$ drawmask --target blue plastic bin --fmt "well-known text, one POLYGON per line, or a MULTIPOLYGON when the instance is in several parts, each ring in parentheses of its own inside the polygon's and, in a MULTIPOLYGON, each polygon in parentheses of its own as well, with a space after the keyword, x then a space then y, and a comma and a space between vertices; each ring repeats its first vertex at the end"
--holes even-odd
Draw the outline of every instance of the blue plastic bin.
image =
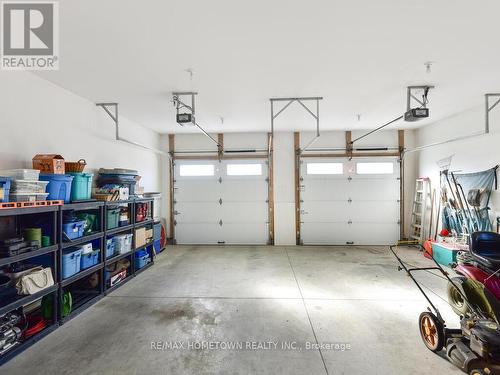
POLYGON ((81 256, 81 270, 83 270, 91 267, 96 265, 99 261, 99 254, 100 250, 98 249, 91 252, 93 253, 83 254, 81 256))
POLYGON ((115 243, 113 239, 114 238, 111 238, 106 240, 106 259, 113 257, 115 254, 115 243))
POLYGON ((138 270, 150 263, 151 259, 147 250, 144 249, 135 253, 135 269, 138 270))
POLYGON ((85 173, 69 173, 73 178, 71 185, 71 196, 70 194, 71 201, 87 200, 91 198, 91 188, 92 184, 93 174, 85 173))
POLYGON ((81 263, 82 249, 68 249, 63 252, 62 257, 62 278, 65 279, 70 277, 74 275, 79 272, 80 272, 81 268, 81 263))
POLYGON ((85 227, 86 221, 75 221, 71 222, 65 223, 63 225, 63 231, 66 236, 71 240, 79 238, 83 236, 85 227))
POLYGON ((156 253, 157 254, 159 254, 161 250, 161 240, 154 240, 153 246, 156 253))
POLYGON ((65 203, 69 203, 71 196, 71 188, 73 176, 61 174, 40 174, 39 180, 44 181, 50 181, 46 188, 46 192, 49 193, 48 200, 64 200, 65 203))
POLYGON ((11 178, 9 177, 0 177, 0 202, 9 202, 10 189, 11 185, 11 178))

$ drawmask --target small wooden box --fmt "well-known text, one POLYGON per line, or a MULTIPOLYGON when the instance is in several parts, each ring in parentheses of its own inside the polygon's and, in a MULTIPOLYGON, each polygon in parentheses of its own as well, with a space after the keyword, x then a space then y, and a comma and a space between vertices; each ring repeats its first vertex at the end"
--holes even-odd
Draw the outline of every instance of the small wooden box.
POLYGON ((33 164, 33 168, 39 170, 43 173, 61 174, 65 174, 65 163, 64 159, 61 155, 53 154, 37 154, 32 160, 33 164))

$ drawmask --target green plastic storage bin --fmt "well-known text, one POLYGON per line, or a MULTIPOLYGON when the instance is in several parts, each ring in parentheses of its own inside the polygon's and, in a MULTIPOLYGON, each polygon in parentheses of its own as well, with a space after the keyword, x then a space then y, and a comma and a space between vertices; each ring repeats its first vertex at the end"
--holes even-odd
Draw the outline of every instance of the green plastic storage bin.
POLYGON ((117 228, 119 225, 120 211, 119 207, 115 209, 108 209, 107 212, 107 224, 106 226, 108 230, 111 229, 117 228))
POLYGON ((445 244, 437 243, 432 243, 432 250, 433 258, 440 264, 449 268, 451 263, 456 263, 457 254, 459 250, 457 249, 452 249, 445 244))
POLYGON ((71 188, 71 201, 87 200, 91 198, 91 190, 92 184, 93 174, 87 173, 78 173, 72 172, 74 173, 67 173, 73 177, 71 188))

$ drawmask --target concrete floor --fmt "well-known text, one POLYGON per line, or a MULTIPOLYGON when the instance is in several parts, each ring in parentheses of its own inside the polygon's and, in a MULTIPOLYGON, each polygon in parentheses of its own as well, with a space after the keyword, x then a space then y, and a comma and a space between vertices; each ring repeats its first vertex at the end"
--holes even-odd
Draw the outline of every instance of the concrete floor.
MULTIPOLYGON (((456 374, 461 373, 444 359, 428 351, 421 342, 416 323, 419 313, 425 310, 427 305, 409 278, 397 270, 397 263, 387 247, 327 247, 175 246, 160 256, 155 266, 120 288, 2 367, 2 374, 215 374, 430 374, 456 374), (242 345, 243 349, 216 349, 216 345, 242 345), (316 343, 333 345, 319 349, 310 345, 316 343), (152 341, 162 343, 152 350, 152 341), (212 348, 195 347, 210 343, 212 348)), ((426 274, 421 279, 439 294, 434 296, 450 326, 458 325, 458 320, 441 299, 445 290, 443 281, 426 274)), ((426 264, 427 260, 415 250, 403 249, 403 257, 415 264, 426 264)))

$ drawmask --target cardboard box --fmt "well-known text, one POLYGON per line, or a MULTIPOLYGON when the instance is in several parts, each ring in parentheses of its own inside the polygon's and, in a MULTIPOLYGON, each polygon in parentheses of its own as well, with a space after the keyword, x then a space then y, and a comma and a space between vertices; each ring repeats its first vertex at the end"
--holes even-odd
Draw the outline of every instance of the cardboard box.
POLYGON ((135 247, 138 248, 145 245, 147 243, 146 238, 146 229, 144 228, 140 228, 135 230, 135 247))
POLYGON ((153 229, 147 229, 143 227, 143 228, 136 229, 135 234, 135 238, 136 242, 135 243, 135 247, 138 248, 152 242, 153 238, 153 229))
POLYGON ((109 282, 109 286, 111 287, 126 279, 127 275, 127 270, 123 270, 110 278, 109 282))
POLYGON ((64 159, 61 155, 53 154, 38 154, 32 160, 33 164, 33 168, 39 170, 43 173, 61 174, 65 174, 65 163, 64 159))

